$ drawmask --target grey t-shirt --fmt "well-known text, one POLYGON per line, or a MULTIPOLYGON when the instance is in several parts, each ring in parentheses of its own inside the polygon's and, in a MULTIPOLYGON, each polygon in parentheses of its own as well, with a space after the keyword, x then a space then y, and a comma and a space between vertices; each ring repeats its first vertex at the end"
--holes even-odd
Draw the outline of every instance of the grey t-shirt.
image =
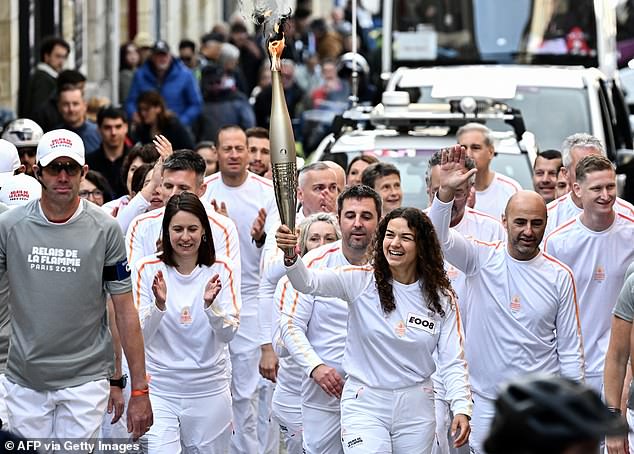
POLYGON ((0 278, 8 277, 10 292, 9 301, 11 312, 11 340, 7 364, 7 376, 12 382, 37 390, 53 390, 76 386, 92 381, 109 377, 113 368, 113 353, 106 312, 106 293, 121 294, 131 290, 130 278, 104 282, 103 278, 104 266, 119 265, 120 270, 126 266, 124 239, 116 220, 91 203, 82 200, 80 211, 64 224, 52 224, 44 218, 37 200, 0 215, 0 278))
POLYGON ((630 323, 634 320, 634 278, 631 277, 634 273, 634 261, 627 269, 625 275, 625 281, 621 291, 618 297, 617 302, 613 310, 614 315, 630 323))
MULTIPOLYGON (((630 323, 632 323, 634 319, 634 262, 628 266, 625 276, 625 281, 614 308, 612 313, 619 318, 630 323)), ((634 386, 630 386, 627 405, 629 409, 634 409, 634 386)))

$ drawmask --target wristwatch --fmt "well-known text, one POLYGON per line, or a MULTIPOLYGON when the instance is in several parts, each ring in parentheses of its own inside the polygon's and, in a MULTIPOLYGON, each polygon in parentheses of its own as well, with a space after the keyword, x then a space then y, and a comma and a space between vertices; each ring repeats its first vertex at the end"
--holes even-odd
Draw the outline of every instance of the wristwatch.
POLYGON ((112 379, 112 378, 109 380, 110 384, 110 386, 114 386, 118 387, 122 389, 126 387, 127 381, 128 376, 124 374, 118 379, 112 379))

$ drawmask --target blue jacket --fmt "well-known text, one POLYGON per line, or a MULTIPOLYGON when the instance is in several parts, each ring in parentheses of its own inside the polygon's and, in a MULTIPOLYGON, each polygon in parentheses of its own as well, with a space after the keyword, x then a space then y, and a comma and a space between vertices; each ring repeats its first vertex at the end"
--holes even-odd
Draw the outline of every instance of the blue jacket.
POLYGON ((126 102, 126 110, 130 118, 136 110, 136 102, 140 94, 150 90, 158 91, 164 99, 168 109, 175 113, 183 124, 191 126, 201 112, 202 100, 198 84, 192 72, 174 57, 161 85, 149 60, 136 70, 126 102))

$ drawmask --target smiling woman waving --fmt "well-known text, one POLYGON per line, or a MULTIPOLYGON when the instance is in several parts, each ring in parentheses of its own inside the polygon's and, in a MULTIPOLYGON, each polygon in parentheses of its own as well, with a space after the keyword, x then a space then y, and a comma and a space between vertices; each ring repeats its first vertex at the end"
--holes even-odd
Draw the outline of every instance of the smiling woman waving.
MULTIPOLYGON (((456 310, 453 292, 444 270, 441 250, 430 221, 420 210, 413 208, 398 208, 387 214, 379 224, 372 250, 371 266, 345 266, 338 269, 308 270, 296 255, 284 257, 289 280, 298 291, 309 294, 341 298, 349 303, 348 328, 343 364, 347 377, 341 399, 341 423, 343 448, 346 453, 392 453, 431 452, 434 436, 435 422, 431 374, 435 371, 434 352, 438 354, 438 371, 447 388, 449 401, 455 417, 452 426, 456 447, 467 442, 470 431, 471 400, 466 364, 463 357, 460 319, 456 310)), ((277 245, 288 252, 296 245, 296 238, 285 225, 277 233, 277 245)))

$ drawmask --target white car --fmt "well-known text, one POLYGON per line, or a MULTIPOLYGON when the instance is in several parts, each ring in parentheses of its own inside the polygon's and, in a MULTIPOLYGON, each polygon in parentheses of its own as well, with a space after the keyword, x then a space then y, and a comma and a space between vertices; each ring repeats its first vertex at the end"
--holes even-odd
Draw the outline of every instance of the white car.
MULTIPOLYGON (((323 139, 317 148, 309 157, 308 162, 331 159, 346 168, 352 159, 361 154, 374 155, 382 161, 392 163, 399 169, 404 196, 403 205, 424 208, 428 205, 425 177, 428 160, 437 150, 456 144, 455 133, 458 127, 472 121, 486 123, 488 127, 490 122, 515 122, 516 127, 505 131, 493 131, 496 155, 492 162, 493 169, 513 178, 527 189, 532 189, 532 164, 535 158, 536 150, 532 133, 523 130, 521 122, 521 112, 511 111, 506 106, 494 103, 477 113, 466 113, 458 111, 459 107, 441 104, 425 105, 410 102, 406 92, 386 92, 383 96, 383 102, 370 111, 348 110, 342 131, 338 134, 331 133, 323 139)), ((467 98, 467 104, 475 100, 467 98)))
POLYGON ((632 138, 626 106, 620 89, 613 83, 608 82, 598 69, 564 66, 492 65, 465 65, 424 68, 400 68, 393 73, 386 87, 386 91, 403 90, 408 91, 413 102, 446 104, 450 100, 459 99, 467 96, 489 98, 501 101, 521 111, 528 130, 534 133, 540 149, 560 149, 563 140, 570 134, 581 132, 589 133, 599 138, 605 144, 608 157, 617 162, 617 151, 621 149, 632 149, 632 138))

